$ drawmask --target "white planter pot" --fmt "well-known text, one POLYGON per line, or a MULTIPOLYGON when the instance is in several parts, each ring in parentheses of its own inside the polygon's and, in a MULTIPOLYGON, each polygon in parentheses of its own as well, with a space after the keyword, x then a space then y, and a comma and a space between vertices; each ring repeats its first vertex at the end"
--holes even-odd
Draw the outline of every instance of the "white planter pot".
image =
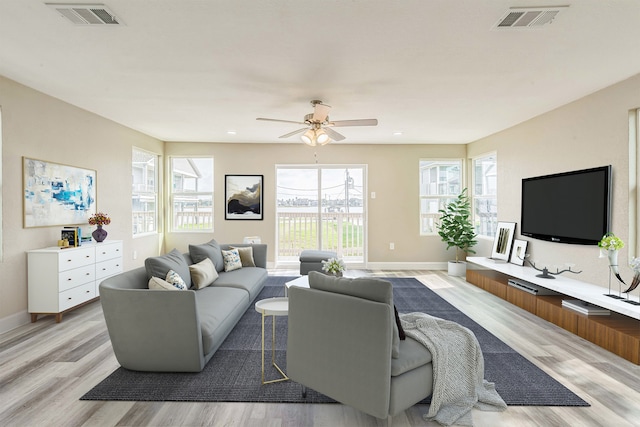
POLYGON ((467 263, 464 261, 460 261, 456 263, 455 261, 449 261, 448 264, 448 274, 451 276, 461 277, 465 277, 466 275, 466 271, 467 263))

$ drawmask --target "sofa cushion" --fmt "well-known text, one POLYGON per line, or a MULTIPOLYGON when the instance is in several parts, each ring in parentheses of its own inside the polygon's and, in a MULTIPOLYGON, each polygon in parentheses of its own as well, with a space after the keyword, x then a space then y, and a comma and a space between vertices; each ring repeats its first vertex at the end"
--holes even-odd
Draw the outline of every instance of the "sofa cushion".
POLYGON ((227 251, 222 249, 222 254, 224 262, 224 272, 228 272, 243 268, 242 263, 240 257, 239 251, 236 249, 231 249, 227 251))
POLYGON ((212 260, 209 258, 205 258, 205 259, 195 264, 190 265, 189 268, 193 285, 197 289, 201 289, 212 284, 218 277, 218 273, 216 270, 212 260))
POLYGON ((397 376, 421 366, 432 362, 432 355, 426 347, 422 344, 410 337, 407 337, 406 340, 402 341, 399 346, 399 354, 398 358, 393 358, 391 364, 391 376, 397 376))
POLYGON ((178 273, 173 270, 169 270, 169 271, 166 276, 165 280, 170 284, 180 290, 187 290, 188 288, 185 281, 183 279, 178 273))
POLYGON ((232 245, 231 249, 237 249, 239 253, 241 261, 242 267, 256 267, 254 260, 253 255, 253 249, 251 246, 243 247, 233 247, 232 245))
POLYGON ((157 277, 153 277, 149 280, 148 285, 149 289, 154 290, 184 290, 179 288, 168 282, 167 281, 157 277))
POLYGON ((242 289, 247 291, 252 302, 255 299, 263 288, 268 275, 267 270, 259 267, 248 267, 228 272, 224 272, 220 273, 219 278, 211 285, 215 287, 228 287, 242 289))
POLYGON ((204 244, 196 245, 189 245, 189 253, 194 264, 200 262, 206 258, 210 258, 214 264, 216 271, 221 272, 225 268, 220 246, 216 240, 214 239, 204 244))
POLYGON ((203 349, 204 354, 208 354, 219 347, 222 342, 237 323, 246 310, 250 305, 249 295, 244 291, 240 289, 210 286, 196 292, 197 296, 196 301, 201 330, 203 349))
POLYGON ((147 274, 147 279, 151 279, 153 277, 165 278, 170 269, 178 274, 184 281, 188 289, 191 287, 191 280, 188 265, 184 257, 177 249, 173 249, 171 252, 157 257, 150 257, 145 260, 145 266, 147 274))
MULTIPOLYGON (((392 309, 394 308, 393 301, 393 289, 391 283, 385 280, 374 278, 364 277, 352 279, 353 278, 340 278, 323 274, 315 271, 309 271, 309 284, 310 288, 353 296, 377 302, 389 304, 392 309)), ((393 310, 390 320, 393 325, 392 350, 392 357, 395 358, 399 357, 399 352, 400 336, 397 324, 395 318, 395 310, 393 310)))

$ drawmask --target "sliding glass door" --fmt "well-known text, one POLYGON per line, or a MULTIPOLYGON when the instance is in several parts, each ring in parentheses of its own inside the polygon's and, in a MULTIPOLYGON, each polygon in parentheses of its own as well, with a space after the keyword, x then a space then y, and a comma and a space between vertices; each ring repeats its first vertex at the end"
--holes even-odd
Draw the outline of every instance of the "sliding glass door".
POLYGON ((334 251, 352 267, 364 265, 366 242, 366 165, 298 165, 292 166, 278 165, 276 170, 277 188, 276 212, 277 234, 277 263, 297 262, 300 252, 305 249, 317 249, 334 251))

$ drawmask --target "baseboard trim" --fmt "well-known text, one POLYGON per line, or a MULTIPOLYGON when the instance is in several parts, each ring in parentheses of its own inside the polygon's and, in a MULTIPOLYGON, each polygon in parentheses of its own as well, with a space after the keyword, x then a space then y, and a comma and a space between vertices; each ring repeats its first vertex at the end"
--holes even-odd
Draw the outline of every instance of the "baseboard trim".
POLYGON ((392 270, 447 270, 447 262, 368 262, 366 267, 367 269, 392 270))
POLYGON ((0 334, 4 333, 23 325, 30 323, 30 316, 27 310, 20 312, 0 319, 0 334))

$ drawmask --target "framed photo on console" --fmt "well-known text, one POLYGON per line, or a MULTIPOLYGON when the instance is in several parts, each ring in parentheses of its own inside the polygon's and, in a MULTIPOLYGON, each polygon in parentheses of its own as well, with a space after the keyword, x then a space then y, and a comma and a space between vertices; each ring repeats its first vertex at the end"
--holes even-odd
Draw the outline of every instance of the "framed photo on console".
POLYGON ((501 260, 508 261, 510 256, 512 244, 514 239, 516 223, 514 222, 498 222, 496 233, 494 240, 491 258, 495 260, 501 260))
POLYGON ((528 242, 524 240, 514 239, 513 248, 511 253, 510 262, 517 265, 522 266, 524 265, 524 261, 526 256, 526 250, 528 242))

